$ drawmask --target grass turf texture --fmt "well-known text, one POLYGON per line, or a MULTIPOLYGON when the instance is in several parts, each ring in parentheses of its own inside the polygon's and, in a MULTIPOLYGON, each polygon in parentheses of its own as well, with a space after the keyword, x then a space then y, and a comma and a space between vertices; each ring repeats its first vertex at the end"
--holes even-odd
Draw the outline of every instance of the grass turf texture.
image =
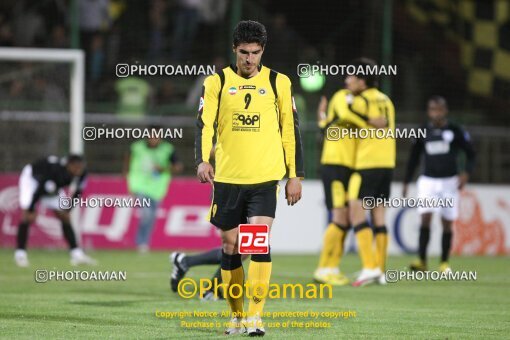
MULTIPOLYGON (((223 338, 223 328, 182 328, 178 319, 162 319, 155 316, 155 311, 222 311, 227 309, 225 301, 211 302, 200 302, 197 298, 185 300, 170 291, 168 280, 170 268, 167 252, 157 252, 144 255, 123 251, 98 251, 91 253, 101 264, 94 267, 70 267, 67 252, 61 251, 29 250, 30 268, 18 268, 14 266, 12 250, 0 249, 0 337, 6 338, 223 338), (35 283, 34 276, 35 269, 60 270, 121 270, 127 272, 127 280, 110 282, 54 281, 46 283, 35 283)), ((510 271, 508 257, 464 257, 451 260, 454 270, 477 270, 477 282, 426 282, 406 281, 382 286, 374 285, 360 288, 346 287, 334 287, 332 299, 294 299, 267 300, 265 311, 356 311, 356 317, 347 319, 318 319, 332 324, 330 328, 266 328, 266 337, 277 339, 286 338, 416 338, 508 338, 510 330, 510 271)), ((273 255, 273 283, 309 283, 317 261, 317 256, 293 256, 273 255)), ((193 278, 210 278, 216 266, 194 267, 186 276, 193 278)), ((347 274, 359 270, 359 260, 355 254, 344 257, 342 268, 347 274)), ((389 258, 388 267, 392 269, 404 269, 413 258, 408 256, 389 258)), ((225 322, 227 318, 184 318, 188 321, 225 322)), ((298 318, 279 318, 265 322, 312 321, 298 318)), ((432 259, 429 264, 436 264, 438 259, 432 259)))

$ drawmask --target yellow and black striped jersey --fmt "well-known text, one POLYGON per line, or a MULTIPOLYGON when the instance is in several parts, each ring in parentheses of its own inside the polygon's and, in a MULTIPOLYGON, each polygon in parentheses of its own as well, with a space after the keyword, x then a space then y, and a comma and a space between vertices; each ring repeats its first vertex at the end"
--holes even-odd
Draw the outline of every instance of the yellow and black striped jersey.
POLYGON ((355 157, 356 141, 351 138, 340 138, 340 130, 353 128, 346 121, 342 119, 342 116, 348 113, 348 97, 353 97, 349 90, 343 89, 335 93, 329 102, 327 115, 325 119, 319 122, 319 127, 324 130, 324 138, 321 159, 321 164, 326 165, 340 165, 351 168, 354 168, 355 157))
POLYGON ((260 67, 258 74, 250 78, 244 78, 238 75, 232 65, 207 78, 204 82, 203 96, 200 101, 195 142, 195 153, 196 163, 209 162, 210 154, 213 144, 213 137, 216 141, 215 150, 215 181, 234 184, 253 184, 282 179, 286 173, 289 178, 304 177, 302 147, 297 113, 292 95, 290 78, 264 66, 260 67))
MULTIPOLYGON (((391 129, 394 133, 370 134, 363 134, 368 138, 356 138, 356 152, 355 169, 358 170, 376 168, 394 168, 396 161, 396 144, 394 136, 395 134, 395 111, 394 106, 390 99, 383 93, 375 88, 369 88, 353 98, 356 105, 349 105, 350 111, 349 115, 344 116, 345 120, 358 126, 358 128, 369 129, 376 129, 368 124, 368 119, 384 116, 387 120, 388 124, 384 129, 391 129), (389 136, 386 138, 378 138, 377 136, 389 136)), ((364 136, 360 132, 359 136, 364 136)))

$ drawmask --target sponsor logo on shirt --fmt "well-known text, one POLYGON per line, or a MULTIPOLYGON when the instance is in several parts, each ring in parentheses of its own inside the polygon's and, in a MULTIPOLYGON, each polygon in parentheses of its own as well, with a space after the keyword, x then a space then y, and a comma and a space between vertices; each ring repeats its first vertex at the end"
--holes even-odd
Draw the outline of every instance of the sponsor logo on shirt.
POLYGON ((232 131, 239 131, 256 132, 260 132, 260 113, 249 112, 245 113, 234 113, 232 119, 232 131))
POLYGON ((240 85, 239 88, 239 90, 255 90, 256 88, 256 86, 254 85, 240 85))

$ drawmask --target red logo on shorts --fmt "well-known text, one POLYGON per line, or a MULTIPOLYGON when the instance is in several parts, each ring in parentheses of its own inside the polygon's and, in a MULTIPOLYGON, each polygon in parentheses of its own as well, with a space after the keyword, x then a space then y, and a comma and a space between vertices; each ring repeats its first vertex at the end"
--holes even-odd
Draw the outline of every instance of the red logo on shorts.
POLYGON ((269 229, 268 225, 246 224, 240 224, 239 227, 239 254, 269 254, 269 229))

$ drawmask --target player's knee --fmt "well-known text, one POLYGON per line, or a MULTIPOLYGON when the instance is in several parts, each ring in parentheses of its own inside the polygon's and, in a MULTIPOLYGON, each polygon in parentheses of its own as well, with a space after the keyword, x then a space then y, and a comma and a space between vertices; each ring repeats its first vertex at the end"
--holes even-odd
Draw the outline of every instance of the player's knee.
POLYGON ((225 244, 225 242, 222 246, 222 249, 223 253, 227 254, 232 255, 235 253, 235 247, 233 245, 225 244))
POLYGON ((363 209, 361 205, 358 201, 351 201, 349 204, 349 212, 348 216, 351 223, 357 224, 366 219, 364 210, 363 209))
POLYGON ((432 214, 430 213, 423 213, 421 216, 421 222, 422 226, 425 226, 430 227, 430 225, 432 218, 432 214))
POLYGON ((70 222, 70 217, 69 213, 65 212, 61 212, 58 216, 58 217, 63 224, 69 224, 70 222))
POLYGON ((337 218, 334 216, 333 215, 332 221, 335 225, 340 226, 348 225, 348 222, 346 217, 344 218, 337 218))
POLYGON ((222 248, 224 253, 228 254, 232 254, 237 253, 238 234, 235 229, 233 229, 226 231, 222 231, 221 235, 222 241, 222 248))
POLYGON ((35 212, 25 211, 22 216, 22 222, 30 224, 35 222, 37 215, 35 212))
POLYGON ((444 224, 443 225, 443 233, 451 233, 452 231, 452 224, 450 223, 446 223, 444 224))

